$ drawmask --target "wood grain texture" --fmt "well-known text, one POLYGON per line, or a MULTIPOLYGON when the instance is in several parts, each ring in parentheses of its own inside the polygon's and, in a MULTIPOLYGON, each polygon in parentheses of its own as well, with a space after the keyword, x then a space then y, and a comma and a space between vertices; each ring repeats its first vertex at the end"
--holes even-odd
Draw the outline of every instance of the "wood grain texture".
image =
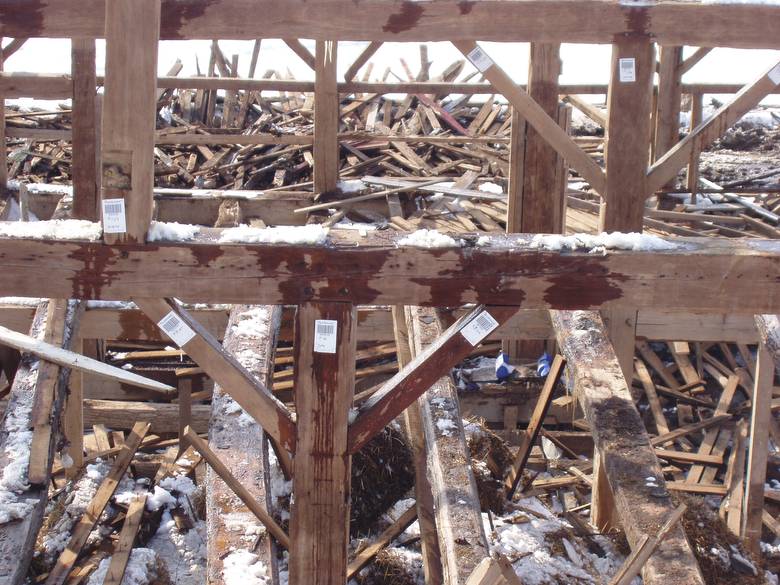
POLYGON ((349 511, 351 458, 347 449, 347 426, 354 392, 356 315, 354 306, 347 303, 307 303, 299 306, 296 320, 295 349, 295 403, 297 415, 297 448, 293 463, 293 488, 294 502, 291 507, 290 536, 292 545, 289 566, 290 583, 305 583, 315 585, 342 585, 346 582, 349 535, 349 511), (314 352, 315 320, 336 320, 336 353, 314 352))
POLYGON ((100 219, 98 185, 99 135, 97 129, 96 92, 96 52, 94 39, 73 39, 72 44, 71 68, 73 73, 72 130, 72 183, 74 185, 72 218, 96 221, 100 219))
MULTIPOLYGON (((777 31, 780 27, 780 11, 776 6, 755 4, 745 6, 671 1, 642 6, 627 6, 615 0, 478 0, 465 5, 453 0, 426 0, 418 2, 404 2, 396 0, 321 0, 314 2, 299 0, 280 2, 272 0, 165 0, 162 4, 161 39, 256 39, 259 31, 272 30, 280 38, 300 38, 354 40, 423 41, 469 40, 598 43, 612 43, 615 37, 626 33, 643 32, 653 36, 660 44, 754 48, 777 48, 777 31)), ((11 37, 103 37, 106 0, 4 0, 0 6, 3 35, 11 37)))
POLYGON ((340 119, 339 108, 339 95, 337 89, 337 55, 338 43, 334 41, 317 41, 315 55, 314 140, 314 191, 319 193, 335 190, 339 176, 339 167, 340 163, 338 133, 340 119))
POLYGON ((106 234, 105 241, 144 242, 152 216, 154 177, 154 134, 156 119, 156 102, 157 56, 160 25, 160 0, 112 0, 105 5, 106 43, 106 74, 103 103, 102 162, 102 199, 125 199, 127 232, 123 234, 106 234))
MULTIPOLYGON (((575 311, 550 311, 561 353, 566 359, 574 385, 574 392, 592 429, 595 444, 614 499, 615 512, 632 548, 638 547, 644 536, 652 536, 656 533, 674 507, 665 486, 663 473, 639 414, 635 406, 601 318, 597 312, 575 311), (649 476, 655 482, 647 482, 649 476)), ((645 584, 700 584, 704 582, 694 555, 681 528, 677 527, 659 547, 645 565, 642 573, 645 584)))
POLYGON ((430 249, 396 245, 405 235, 378 232, 363 236, 332 230, 327 245, 217 244, 212 235, 199 237, 200 242, 117 246, 81 241, 46 241, 0 238, 0 296, 36 296, 41 292, 40 273, 47 274, 47 293, 56 298, 123 299, 138 297, 175 297, 188 302, 295 304, 314 300, 347 301, 362 304, 403 304, 456 306, 471 302, 539 308, 581 309, 617 305, 650 308, 676 307, 680 311, 751 313, 780 312, 780 268, 777 243, 771 240, 731 240, 715 238, 674 238, 677 248, 664 252, 640 251, 611 251, 604 255, 583 252, 558 252, 530 248, 530 236, 488 236, 485 246, 430 249))

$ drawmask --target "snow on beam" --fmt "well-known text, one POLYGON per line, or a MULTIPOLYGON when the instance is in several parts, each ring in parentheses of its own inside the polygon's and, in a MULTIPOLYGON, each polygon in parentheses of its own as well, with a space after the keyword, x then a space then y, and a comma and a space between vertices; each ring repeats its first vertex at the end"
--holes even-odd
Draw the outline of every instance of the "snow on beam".
MULTIPOLYGON (((669 492, 665 487, 663 473, 639 414, 636 409, 602 319, 596 311, 551 311, 551 318, 561 352, 567 361, 569 373, 574 382, 575 394, 592 429, 595 446, 601 459, 614 499, 615 512, 632 548, 639 546, 645 536, 654 536, 674 509, 669 492)), ((677 525, 644 566, 642 575, 646 584, 681 585, 704 584, 703 577, 682 528, 677 525)))
MULTIPOLYGON (((482 522, 478 495, 470 464, 470 457, 462 424, 456 389, 448 373, 436 382, 424 393, 420 402, 428 457, 428 471, 434 503, 444 579, 445 585, 456 585, 465 584, 474 569, 489 553, 487 539, 482 522)), ((407 307, 406 312, 412 355, 419 355, 429 345, 436 342, 442 333, 442 325, 434 310, 417 307, 407 307)))
POLYGON ((109 245, 94 241, 56 241, 6 236, 18 228, 2 223, 0 233, 0 270, 5 276, 0 283, 0 295, 37 296, 42 292, 41 273, 47 274, 46 294, 63 298, 98 299, 124 299, 136 297, 175 297, 192 302, 295 304, 312 301, 347 301, 358 304, 390 304, 456 306, 471 302, 532 308, 580 309, 619 306, 741 313, 780 313, 780 245, 774 240, 732 240, 713 238, 677 238, 667 240, 647 235, 564 236, 524 235, 462 236, 460 240, 425 230, 404 235, 379 231, 363 236, 355 230, 326 230, 320 226, 257 229, 244 226, 219 230, 211 228, 169 229, 171 225, 156 228, 159 241, 143 245, 109 245), (187 241, 161 241, 166 237, 191 238, 187 241))
MULTIPOLYGON (((16 585, 25 582, 37 535, 42 523, 47 499, 48 481, 33 485, 29 483, 28 471, 34 442, 36 413, 44 393, 51 395, 51 415, 47 420, 57 422, 63 404, 70 371, 40 360, 32 354, 24 353, 14 380, 8 404, 0 428, 0 585, 16 585), (54 380, 53 396, 43 388, 54 380)), ((44 300, 37 309, 30 332, 30 336, 38 340, 46 339, 59 347, 68 348, 71 344, 76 323, 76 303, 68 303, 64 311, 49 310, 58 303, 44 300)), ((51 466, 57 434, 55 427, 48 435, 48 442, 36 446, 43 459, 38 465, 48 476, 51 466)))
MULTIPOLYGON (((425 41, 470 40, 477 37, 486 41, 612 43, 617 36, 639 32, 648 34, 664 45, 719 46, 749 48, 777 48, 777 31, 780 27, 780 7, 772 3, 707 3, 672 1, 657 3, 627 3, 614 0, 488 0, 463 2, 452 0, 424 0, 420 1, 376 0, 355 4, 354 0, 282 1, 262 0, 163 0, 160 30, 160 39, 253 39, 273 33, 273 37, 346 40, 425 41)), ((0 21, 5 37, 83 37, 102 38, 105 33, 105 0, 4 0, 0 9, 0 21)))
MULTIPOLYGON (((207 540, 207 583, 224 583, 224 566, 246 561, 250 565, 264 564, 272 575, 277 573, 275 546, 261 523, 247 507, 241 503, 229 487, 210 466, 206 476, 207 540), (259 546, 253 548, 255 536, 262 534, 259 546)), ((263 429, 220 386, 216 384, 212 401, 212 414, 209 429, 209 447, 219 455, 222 462, 259 503, 268 510, 272 507, 267 449, 263 429)), ((232 309, 225 336, 225 350, 229 352, 254 376, 270 387, 277 338, 281 320, 281 307, 269 306, 237 306, 232 309)))

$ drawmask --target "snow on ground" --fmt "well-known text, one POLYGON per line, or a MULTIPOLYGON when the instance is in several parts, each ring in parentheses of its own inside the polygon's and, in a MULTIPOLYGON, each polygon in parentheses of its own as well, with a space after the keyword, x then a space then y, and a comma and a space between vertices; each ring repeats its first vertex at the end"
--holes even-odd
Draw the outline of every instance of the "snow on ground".
POLYGON ((597 235, 587 234, 576 234, 567 236, 559 235, 535 235, 530 243, 532 248, 555 251, 588 251, 592 253, 602 253, 607 250, 656 251, 666 251, 678 248, 678 244, 673 243, 656 236, 646 234, 632 233, 611 232, 597 235))
POLYGON ((270 578, 268 568, 257 555, 245 550, 238 550, 229 554, 223 561, 223 577, 225 585, 265 585, 270 583, 270 578))
POLYGON ((83 220, 62 220, 33 221, 29 222, 13 221, 0 222, 0 236, 12 238, 35 238, 65 240, 84 240, 95 241, 101 238, 102 228, 100 223, 83 220))
POLYGON ((461 247, 462 243, 448 235, 440 233, 436 230, 420 229, 397 241, 398 246, 425 248, 444 248, 461 247))
POLYGON ((221 243, 259 243, 305 245, 324 244, 327 240, 328 229, 317 223, 303 226, 286 226, 263 228, 255 228, 244 225, 238 227, 223 229, 219 241, 221 243))
POLYGON ((147 241, 186 241, 194 239, 200 229, 200 226, 175 222, 164 222, 152 221, 147 234, 147 241))
MULTIPOLYGON (((157 555, 154 550, 147 548, 134 548, 131 553, 120 585, 146 585, 152 582, 157 576, 157 555)), ((86 585, 102 585, 106 577, 112 557, 109 557, 102 560, 97 569, 93 572, 86 585)))

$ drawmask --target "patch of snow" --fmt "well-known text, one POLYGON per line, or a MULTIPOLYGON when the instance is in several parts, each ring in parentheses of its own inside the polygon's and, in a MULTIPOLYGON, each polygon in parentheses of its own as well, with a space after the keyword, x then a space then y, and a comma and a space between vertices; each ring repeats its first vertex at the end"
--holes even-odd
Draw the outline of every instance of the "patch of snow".
POLYGON ((194 239, 200 230, 200 226, 189 224, 183 224, 176 222, 164 222, 152 221, 147 234, 147 241, 188 241, 194 239))
POLYGON ((456 423, 452 420, 448 418, 442 418, 436 421, 436 425, 440 432, 445 436, 453 436, 453 430, 457 428, 456 423))
POLYGON ((25 306, 30 307, 37 307, 44 299, 40 298, 28 297, 0 297, 0 304, 17 305, 25 306))
POLYGON ((81 240, 96 241, 102 237, 102 228, 100 223, 83 220, 68 219, 66 220, 53 220, 30 222, 0 222, 0 236, 12 238, 31 238, 65 240, 81 240))
POLYGON ((503 189, 501 186, 491 182, 486 182, 479 185, 478 189, 480 192, 493 193, 491 194, 503 195, 503 189))
POLYGON ((677 249, 678 245, 656 236, 632 232, 633 233, 612 232, 596 235, 580 233, 568 236, 540 234, 534 236, 530 244, 532 248, 556 251, 573 250, 571 251, 586 250, 592 253, 602 253, 607 250, 656 251, 665 251, 677 249))
POLYGON ((339 181, 336 186, 342 193, 347 194, 354 194, 363 191, 367 188, 366 184, 361 180, 347 180, 343 181, 339 181))
POLYGON ((219 240, 220 243, 258 243, 304 245, 316 245, 323 244, 327 241, 328 229, 319 224, 310 224, 303 226, 286 226, 262 228, 255 228, 244 225, 233 228, 227 228, 223 230, 219 240))
POLYGON ((160 526, 157 532, 147 546, 155 550, 166 566, 171 578, 171 582, 177 585, 202 585, 205 581, 205 573, 207 549, 206 542, 206 523, 199 520, 195 522, 193 528, 187 531, 180 532, 171 516, 170 511, 166 509, 163 513, 160 526))
POLYGON ((225 585, 265 585, 269 583, 270 579, 267 566, 260 559, 257 555, 245 550, 238 550, 229 554, 223 561, 223 577, 225 585))
POLYGON ((396 245, 401 246, 425 248, 449 248, 462 246, 462 242, 451 237, 451 236, 441 233, 436 230, 421 229, 412 233, 398 241, 396 245))
MULTIPOLYGON (((154 580, 157 576, 157 555, 154 550, 147 548, 134 548, 131 553, 120 585, 146 585, 154 580)), ((102 560, 96 570, 90 577, 86 585, 102 585, 104 581, 111 562, 111 556, 102 560)))

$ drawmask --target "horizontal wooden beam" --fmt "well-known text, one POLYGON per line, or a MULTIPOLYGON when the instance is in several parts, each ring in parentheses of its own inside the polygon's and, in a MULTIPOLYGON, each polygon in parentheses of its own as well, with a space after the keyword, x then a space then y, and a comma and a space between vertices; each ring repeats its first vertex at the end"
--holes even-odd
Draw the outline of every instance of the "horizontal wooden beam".
MULTIPOLYGON (((348 301, 358 304, 404 304, 456 306, 472 302, 533 308, 577 309, 616 306, 655 308, 675 306, 679 311, 780 313, 780 247, 774 240, 731 240, 715 238, 674 238, 675 247, 665 251, 609 251, 603 255, 588 249, 572 252, 533 247, 531 235, 484 236, 478 245, 426 248, 404 244, 405 233, 372 232, 363 237, 356 230, 332 230, 322 244, 218 244, 222 231, 204 228, 191 242, 160 242, 142 245, 111 245, 91 241, 0 238, 0 296, 39 296, 43 292, 55 298, 122 299, 137 297, 176 297, 187 302, 294 304, 315 300, 348 301)), ((258 231, 258 238, 279 233, 258 231)))
MULTIPOLYGON (((777 32, 780 28, 780 6, 764 4, 706 4, 676 1, 647 4, 628 4, 614 0, 481 0, 464 3, 451 0, 400 1, 396 0, 320 0, 316 1, 294 0, 281 3, 269 0, 163 0, 161 17, 161 39, 256 39, 268 30, 280 38, 334 39, 339 40, 430 41, 464 40, 596 43, 612 43, 616 36, 631 33, 649 34, 660 44, 754 48, 778 48, 777 32)), ((0 25, 4 37, 103 37, 105 28, 105 0, 4 0, 0 4, 0 25)))

